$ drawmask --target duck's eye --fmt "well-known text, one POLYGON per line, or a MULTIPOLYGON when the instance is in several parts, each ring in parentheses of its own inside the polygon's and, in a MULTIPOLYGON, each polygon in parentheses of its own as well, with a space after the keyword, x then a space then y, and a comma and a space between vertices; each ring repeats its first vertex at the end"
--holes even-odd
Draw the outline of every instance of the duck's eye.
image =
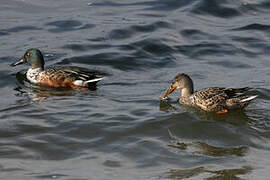
POLYGON ((27 51, 26 56, 30 56, 30 53, 28 52, 27 51))

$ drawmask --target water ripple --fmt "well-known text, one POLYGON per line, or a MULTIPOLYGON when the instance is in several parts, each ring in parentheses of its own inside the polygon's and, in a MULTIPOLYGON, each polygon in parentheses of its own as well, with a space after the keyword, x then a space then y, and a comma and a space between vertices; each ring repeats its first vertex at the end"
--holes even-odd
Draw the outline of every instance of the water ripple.
POLYGON ((193 0, 189 1, 169 0, 130 0, 122 1, 102 0, 96 1, 50 0, 44 1, 40 0, 21 2, 14 0, 3 0, 0 13, 1 28, 0 73, 1 80, 0 127, 1 179, 94 179, 173 179, 241 179, 267 179, 269 172, 268 168, 270 123, 269 116, 270 85, 269 76, 269 10, 270 4, 267 0, 255 1, 233 1, 193 0), (253 87, 249 94, 256 94, 260 96, 244 110, 232 111, 226 114, 206 113, 197 109, 186 107, 177 103, 180 92, 173 93, 168 101, 160 101, 159 96, 168 86, 175 75, 183 71, 193 78, 196 89, 215 86, 230 87, 253 87), (47 67, 54 66, 76 66, 102 73, 105 77, 95 88, 84 91, 48 88, 36 86, 25 80, 25 73, 30 65, 23 65, 12 68, 8 65, 21 57, 27 48, 37 47, 43 52, 47 67))
POLYGON ((210 15, 215 17, 224 18, 230 18, 238 16, 242 14, 236 9, 238 8, 234 7, 228 1, 224 1, 221 3, 217 2, 213 0, 203 0, 205 1, 201 1, 194 7, 195 8, 191 11, 196 14, 206 15, 210 15))

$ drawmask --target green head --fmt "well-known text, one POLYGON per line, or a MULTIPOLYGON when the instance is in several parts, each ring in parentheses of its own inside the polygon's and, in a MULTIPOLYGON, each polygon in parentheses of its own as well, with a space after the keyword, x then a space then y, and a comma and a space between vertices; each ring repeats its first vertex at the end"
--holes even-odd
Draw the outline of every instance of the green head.
POLYGON ((28 49, 25 53, 22 59, 10 65, 12 66, 16 66, 27 62, 28 63, 30 64, 32 68, 41 68, 43 71, 44 67, 44 59, 42 54, 40 50, 32 48, 30 49, 28 49))

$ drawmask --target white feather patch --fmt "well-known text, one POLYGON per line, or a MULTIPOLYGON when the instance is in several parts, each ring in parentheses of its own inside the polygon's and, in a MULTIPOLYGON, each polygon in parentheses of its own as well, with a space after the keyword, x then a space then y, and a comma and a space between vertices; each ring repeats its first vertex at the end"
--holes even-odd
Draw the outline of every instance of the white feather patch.
POLYGON ((79 80, 75 80, 73 83, 74 85, 79 86, 86 86, 88 83, 95 82, 102 80, 104 78, 94 78, 96 79, 92 79, 87 81, 79 80))
POLYGON ((257 97, 259 96, 257 95, 253 95, 255 96, 251 96, 247 98, 241 100, 240 102, 243 102, 250 101, 256 98, 257 97))
POLYGON ((78 72, 72 70, 69 72, 76 74, 78 74, 78 72))
POLYGON ((30 68, 30 70, 29 68, 26 74, 27 79, 32 83, 36 84, 38 83, 37 79, 40 74, 41 76, 43 72, 42 72, 40 68, 36 68, 34 69, 30 68))
POLYGON ((85 81, 81 80, 75 80, 73 83, 74 85, 79 86, 83 86, 84 83, 83 82, 85 81))
POLYGON ((96 78, 91 80, 85 81, 85 83, 89 83, 99 81, 103 79, 104 78, 96 78))

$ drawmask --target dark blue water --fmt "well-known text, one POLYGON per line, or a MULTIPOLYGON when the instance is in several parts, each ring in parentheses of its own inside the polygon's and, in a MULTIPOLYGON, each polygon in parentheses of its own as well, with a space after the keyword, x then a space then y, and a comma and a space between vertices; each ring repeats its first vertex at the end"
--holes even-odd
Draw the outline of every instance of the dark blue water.
POLYGON ((124 1, 100 0, 46 0, 2 0, 0 7, 0 92, 1 96, 0 111, 0 178, 6 180, 21 179, 30 180, 35 179, 84 180, 93 179, 97 180, 156 179, 269 179, 270 133, 270 82, 269 75, 270 63, 269 59, 270 51, 270 3, 265 0, 218 1, 210 0, 128 0, 124 1), (233 87, 252 87, 251 93, 260 95, 246 110, 231 112, 224 115, 209 114, 179 105, 176 101, 179 93, 174 93, 169 101, 161 102, 158 98, 168 86, 174 76, 180 72, 188 73, 194 81, 195 89, 214 86, 233 87), (30 47, 39 48, 44 54, 47 66, 76 66, 101 71, 107 74, 106 78, 99 83, 96 90, 82 91, 62 90, 38 88, 24 81, 22 75, 29 66, 8 67, 21 56, 30 47))

